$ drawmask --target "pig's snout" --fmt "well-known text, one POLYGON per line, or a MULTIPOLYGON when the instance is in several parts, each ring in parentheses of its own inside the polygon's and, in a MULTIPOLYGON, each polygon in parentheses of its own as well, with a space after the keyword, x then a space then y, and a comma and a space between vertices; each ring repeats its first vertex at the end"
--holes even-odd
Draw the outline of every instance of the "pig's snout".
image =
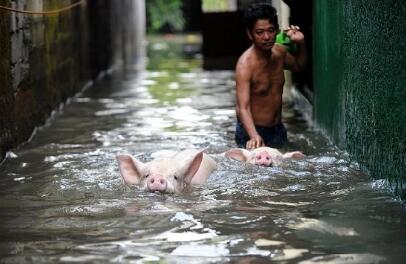
POLYGON ((151 192, 159 191, 160 192, 165 192, 167 188, 167 182, 165 178, 161 176, 150 176, 147 183, 148 190, 151 192))
POLYGON ((255 156, 255 163, 256 165, 265 166, 271 166, 272 164, 272 159, 271 155, 267 152, 265 151, 263 151, 259 153, 255 156))

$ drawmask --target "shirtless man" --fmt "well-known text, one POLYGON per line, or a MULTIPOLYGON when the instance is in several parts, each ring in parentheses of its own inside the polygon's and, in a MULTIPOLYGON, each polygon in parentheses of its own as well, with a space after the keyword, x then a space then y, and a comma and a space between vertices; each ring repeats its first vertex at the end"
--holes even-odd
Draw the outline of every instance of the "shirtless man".
POLYGON ((288 52, 284 46, 275 43, 276 36, 279 31, 276 11, 268 2, 251 5, 244 14, 244 21, 248 37, 252 41, 252 45, 240 56, 236 66, 236 89, 237 103, 236 108, 237 120, 235 140, 239 147, 248 149, 257 148, 262 146, 279 147, 287 142, 287 135, 285 127, 281 122, 282 100, 282 96, 284 81, 284 68, 294 71, 299 71, 305 66, 307 54, 304 42, 304 36, 297 26, 290 26, 285 32, 294 43, 296 43, 297 50, 294 55, 288 52))

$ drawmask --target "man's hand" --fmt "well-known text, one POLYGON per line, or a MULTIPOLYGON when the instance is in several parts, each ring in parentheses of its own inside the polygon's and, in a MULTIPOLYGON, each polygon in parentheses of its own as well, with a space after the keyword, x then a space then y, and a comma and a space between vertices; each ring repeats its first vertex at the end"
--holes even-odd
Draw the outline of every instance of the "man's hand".
POLYGON ((304 36, 302 32, 301 32, 299 27, 294 25, 292 25, 287 28, 287 29, 284 30, 285 32, 292 41, 296 43, 303 43, 304 41, 304 36))
POLYGON ((252 149, 260 147, 265 146, 264 142, 261 136, 257 135, 257 136, 250 138, 251 139, 247 141, 246 146, 247 149, 252 149))

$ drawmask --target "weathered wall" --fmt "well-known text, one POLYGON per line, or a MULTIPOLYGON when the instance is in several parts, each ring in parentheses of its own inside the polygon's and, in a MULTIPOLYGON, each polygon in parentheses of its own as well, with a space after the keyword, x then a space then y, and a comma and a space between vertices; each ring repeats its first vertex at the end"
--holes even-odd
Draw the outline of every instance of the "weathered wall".
MULTIPOLYGON (((94 79, 102 72, 124 61, 130 63, 134 62, 139 54, 139 48, 144 31, 144 11, 143 1, 133 0, 110 1, 106 0, 87 0, 82 5, 54 15, 29 15, 0 10, 0 160, 4 157, 6 151, 27 140, 33 132, 35 127, 44 123, 52 111, 68 98, 82 89, 89 81, 94 79)), ((45 1, 37 0, 0 0, 0 5, 25 10, 45 11, 59 9, 78 1, 68 0, 49 0, 45 1)))
POLYGON ((339 146, 347 150, 355 161, 374 178, 380 178, 389 179, 396 191, 405 198, 406 194, 404 190, 406 173, 406 102, 406 1, 400 0, 349 0, 345 1, 337 0, 314 0, 314 37, 313 41, 314 63, 315 115, 316 121, 324 131, 332 137, 339 146))

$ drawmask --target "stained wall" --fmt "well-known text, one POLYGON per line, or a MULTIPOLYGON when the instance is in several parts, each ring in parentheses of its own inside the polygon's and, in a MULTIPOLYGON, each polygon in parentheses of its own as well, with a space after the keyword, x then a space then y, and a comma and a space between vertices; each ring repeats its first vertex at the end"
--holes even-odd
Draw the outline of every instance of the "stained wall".
MULTIPOLYGON (((0 160, 4 157, 7 151, 28 140, 33 133, 35 128, 43 124, 54 110, 58 109, 66 100, 89 85, 103 73, 125 63, 130 64, 136 61, 141 54, 145 29, 145 12, 144 1, 136 0, 122 0, 118 1, 100 0, 86 0, 80 5, 66 11, 48 15, 32 15, 0 10, 0 160)), ((78 1, 68 0, 61 1, 57 0, 20 0, 16 1, 0 0, 0 5, 10 7, 14 9, 41 12, 61 9, 78 1)))

